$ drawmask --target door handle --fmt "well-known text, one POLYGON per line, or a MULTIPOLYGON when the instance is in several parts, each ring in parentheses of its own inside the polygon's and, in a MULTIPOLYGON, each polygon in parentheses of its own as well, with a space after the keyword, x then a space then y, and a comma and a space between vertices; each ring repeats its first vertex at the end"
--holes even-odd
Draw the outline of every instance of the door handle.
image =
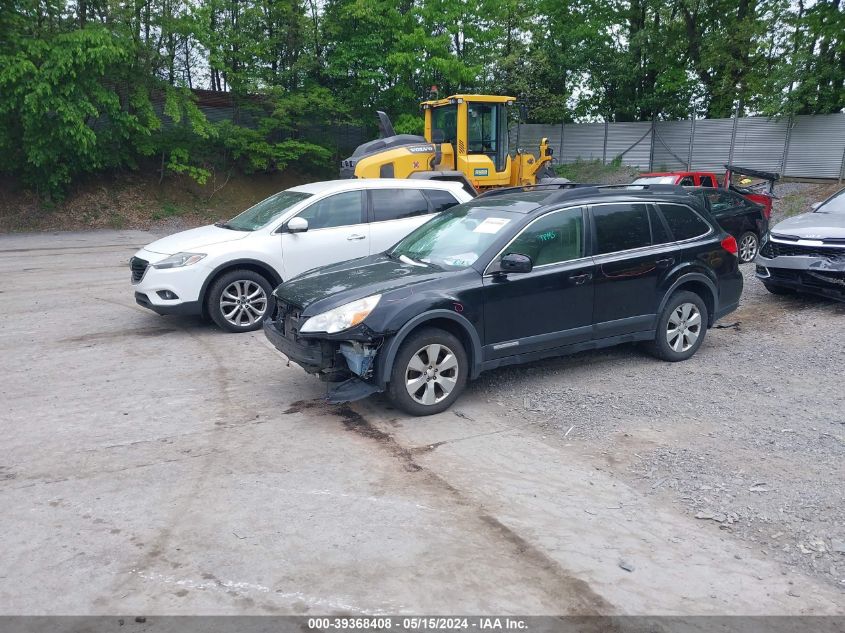
POLYGON ((592 273, 583 273, 585 274, 575 275, 569 278, 577 285, 581 285, 586 282, 592 279, 592 273))
POLYGON ((353 234, 347 237, 348 242, 349 241, 361 240, 365 239, 365 235, 357 234, 353 234))
POLYGON ((673 259, 675 258, 662 258, 664 259, 659 259, 655 262, 657 267, 664 268, 669 266, 673 264, 675 260, 673 259))

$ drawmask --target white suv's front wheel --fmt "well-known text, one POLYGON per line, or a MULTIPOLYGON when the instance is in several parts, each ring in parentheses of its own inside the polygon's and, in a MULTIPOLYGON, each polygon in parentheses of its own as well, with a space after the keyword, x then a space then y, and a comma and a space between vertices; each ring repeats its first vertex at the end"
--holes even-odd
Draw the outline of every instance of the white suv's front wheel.
POLYGON ((206 300, 206 308, 210 317, 219 327, 230 332, 245 332, 259 329, 266 315, 272 311, 273 302, 271 284, 261 275, 249 269, 237 269, 224 274, 215 281, 210 288, 206 300))

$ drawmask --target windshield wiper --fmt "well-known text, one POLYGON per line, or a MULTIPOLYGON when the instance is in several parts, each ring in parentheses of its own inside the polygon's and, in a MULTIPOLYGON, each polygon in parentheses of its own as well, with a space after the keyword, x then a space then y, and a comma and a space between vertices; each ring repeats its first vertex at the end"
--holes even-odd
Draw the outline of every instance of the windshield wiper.
POLYGON ((236 227, 231 225, 227 222, 223 221, 219 221, 214 223, 215 227, 223 228, 229 230, 239 231, 244 232, 248 232, 251 230, 244 228, 236 227))

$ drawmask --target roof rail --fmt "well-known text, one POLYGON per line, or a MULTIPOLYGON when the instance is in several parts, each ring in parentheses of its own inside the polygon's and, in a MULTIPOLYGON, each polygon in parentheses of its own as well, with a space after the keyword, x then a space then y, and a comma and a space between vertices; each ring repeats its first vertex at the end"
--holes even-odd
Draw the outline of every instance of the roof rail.
POLYGON ((580 185, 577 190, 569 189, 558 192, 547 199, 545 203, 554 203, 571 198, 597 194, 603 191, 614 190, 641 191, 648 191, 656 193, 673 193, 677 194, 690 195, 686 188, 677 185, 661 184, 629 184, 603 185, 580 185))
POLYGON ((540 183, 532 185, 522 185, 490 189, 478 195, 477 198, 485 197, 486 198, 509 194, 519 192, 527 192, 541 190, 557 190, 564 189, 566 190, 579 187, 593 186, 587 184, 571 182, 565 183, 540 183))

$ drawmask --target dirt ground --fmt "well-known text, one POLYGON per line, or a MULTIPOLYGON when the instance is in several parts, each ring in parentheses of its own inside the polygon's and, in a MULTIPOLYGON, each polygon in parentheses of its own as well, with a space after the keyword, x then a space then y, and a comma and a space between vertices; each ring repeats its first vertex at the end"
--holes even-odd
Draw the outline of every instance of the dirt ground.
POLYGON ((230 336, 195 318, 161 318, 134 304, 126 259, 156 235, 135 230, 0 236, 0 298, 6 318, 0 323, 0 508, 0 614, 457 614, 844 615, 845 567, 843 520, 842 305, 816 299, 771 297, 749 276, 741 310, 711 331, 694 359, 680 364, 662 364, 631 346, 489 372, 473 383, 451 410, 423 419, 400 415, 380 396, 340 408, 323 405, 324 386, 279 355, 260 333, 230 336))

